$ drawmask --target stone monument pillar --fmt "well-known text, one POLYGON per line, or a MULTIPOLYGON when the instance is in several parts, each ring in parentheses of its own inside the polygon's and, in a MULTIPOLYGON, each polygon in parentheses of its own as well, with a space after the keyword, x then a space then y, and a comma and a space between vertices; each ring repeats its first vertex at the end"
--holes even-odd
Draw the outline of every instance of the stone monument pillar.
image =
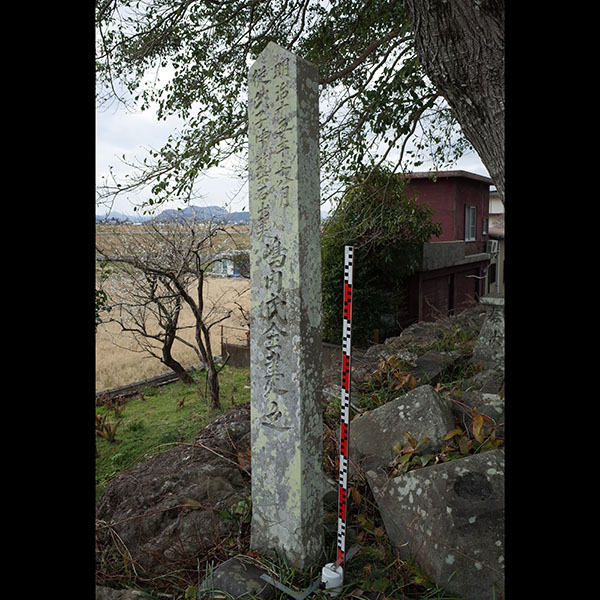
POLYGON ((271 42, 258 57, 249 72, 249 150, 251 308, 250 326, 252 473, 252 508, 251 547, 259 552, 280 551, 294 564, 301 569, 318 558, 322 546, 323 510, 321 383, 321 286, 318 116, 318 72, 315 66, 271 42))

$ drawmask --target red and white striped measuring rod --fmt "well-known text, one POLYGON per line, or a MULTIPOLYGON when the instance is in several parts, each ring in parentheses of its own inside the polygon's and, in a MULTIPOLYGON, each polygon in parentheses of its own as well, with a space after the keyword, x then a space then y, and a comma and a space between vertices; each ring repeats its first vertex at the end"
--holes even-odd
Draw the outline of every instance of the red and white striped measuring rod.
POLYGON ((354 246, 344 246, 344 284, 343 307, 342 351, 341 396, 339 478, 338 517, 337 552, 337 564, 344 569, 346 560, 345 542, 347 515, 347 493, 348 457, 348 444, 350 413, 350 381, 351 359, 351 326, 352 304, 353 264, 354 246))

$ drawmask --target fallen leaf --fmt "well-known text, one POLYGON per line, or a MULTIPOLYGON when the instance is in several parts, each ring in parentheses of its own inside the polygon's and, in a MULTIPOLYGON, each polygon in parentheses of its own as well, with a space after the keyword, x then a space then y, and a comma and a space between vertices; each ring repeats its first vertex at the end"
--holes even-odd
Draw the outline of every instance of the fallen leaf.
POLYGON ((482 432, 483 422, 483 416, 480 414, 475 414, 473 421, 473 433, 476 440, 481 443, 483 440, 482 432))
POLYGON ((362 496, 359 491, 355 488, 350 488, 350 495, 351 493, 353 503, 357 506, 360 506, 362 501, 362 496))
POLYGON ((244 452, 238 451, 237 454, 238 464, 244 469, 245 469, 247 465, 247 461, 243 453, 244 452))

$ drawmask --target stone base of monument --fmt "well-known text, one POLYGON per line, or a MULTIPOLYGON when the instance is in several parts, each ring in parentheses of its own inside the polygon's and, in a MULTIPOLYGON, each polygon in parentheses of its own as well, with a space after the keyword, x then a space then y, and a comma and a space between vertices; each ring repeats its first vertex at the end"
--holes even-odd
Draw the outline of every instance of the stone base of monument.
MULTIPOLYGON (((335 563, 328 563, 323 567, 319 576, 305 589, 296 591, 271 577, 267 570, 255 564, 246 556, 232 557, 214 569, 201 584, 202 598, 237 600, 270 600, 277 594, 276 587, 293 600, 304 600, 310 596, 319 589, 327 591, 328 595, 333 597, 352 586, 351 578, 344 576, 339 566, 335 563)), ((360 546, 355 545, 346 554, 346 562, 350 561, 360 550, 360 546)), ((370 600, 378 598, 380 594, 361 591, 362 596, 370 600)), ((404 597, 408 600, 413 599, 404 597)))
POLYGON ((253 598, 260 598, 264 600, 268 600, 275 597, 276 588, 261 578, 262 574, 268 572, 241 556, 229 559, 214 569, 202 582, 201 590, 211 598, 231 598, 243 600, 249 600, 253 598))
MULTIPOLYGON (((266 570, 247 560, 244 556, 231 558, 214 569, 201 585, 202 597, 217 600, 223 599, 232 600, 270 600, 278 594, 281 598, 281 592, 277 591, 275 586, 268 582, 270 578, 266 570)), ((307 598, 318 589, 326 589, 327 583, 322 572, 320 577, 310 586, 305 590, 294 591, 290 589, 287 595, 290 599, 307 598)), ((378 600, 380 593, 361 589, 361 596, 367 600, 378 600)), ((353 586, 352 578, 345 574, 343 581, 343 591, 352 590, 353 586)), ((351 559, 354 554, 359 551, 359 547, 353 547, 347 554, 347 560, 351 559)), ((333 588, 326 593, 333 598, 341 593, 333 588)), ((417 600, 412 597, 404 595, 403 600, 417 600)), ((324 567, 331 567, 335 563, 330 563, 324 567)), ((278 586, 283 590, 287 586, 278 586)))

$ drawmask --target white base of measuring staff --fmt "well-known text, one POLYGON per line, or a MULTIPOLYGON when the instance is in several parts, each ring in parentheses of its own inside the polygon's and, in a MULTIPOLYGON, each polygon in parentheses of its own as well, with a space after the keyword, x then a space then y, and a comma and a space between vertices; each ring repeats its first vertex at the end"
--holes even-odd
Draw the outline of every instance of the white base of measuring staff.
POLYGON ((330 596, 337 596, 341 593, 341 589, 343 584, 343 568, 340 566, 335 567, 335 563, 327 563, 322 569, 321 583, 325 584, 324 590, 328 591, 330 596))

